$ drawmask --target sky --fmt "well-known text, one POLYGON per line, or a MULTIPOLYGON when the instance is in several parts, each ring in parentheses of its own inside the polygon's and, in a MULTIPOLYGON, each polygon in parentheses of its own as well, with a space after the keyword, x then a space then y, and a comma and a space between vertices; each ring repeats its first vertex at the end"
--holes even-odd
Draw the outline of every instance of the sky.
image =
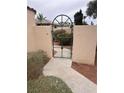
MULTIPOLYGON (((32 8, 34 8, 38 12, 42 14, 43 14, 44 17, 47 17, 45 18, 52 21, 57 15, 62 14, 68 15, 72 20, 73 22, 74 20, 74 14, 81 9, 83 14, 86 15, 85 10, 86 12, 88 2, 92 0, 27 0, 27 5, 31 7, 32 8)), ((90 21, 89 19, 91 18, 86 18, 87 23, 90 23, 91 19, 90 21)), ((96 22, 94 21, 96 20, 93 20, 92 21, 96 22)))

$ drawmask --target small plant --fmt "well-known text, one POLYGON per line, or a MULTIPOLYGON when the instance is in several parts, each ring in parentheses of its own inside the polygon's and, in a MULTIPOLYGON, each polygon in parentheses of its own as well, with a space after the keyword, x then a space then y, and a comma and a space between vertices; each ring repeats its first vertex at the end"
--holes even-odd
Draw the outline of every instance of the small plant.
POLYGON ((44 21, 46 18, 47 17, 43 17, 43 15, 39 13, 38 12, 36 19, 36 25, 41 25, 44 21))
POLYGON ((40 50, 36 52, 31 52, 27 54, 27 78, 28 80, 37 79, 41 74, 42 76, 42 71, 44 66, 49 60, 49 59, 46 54, 46 53, 40 50))

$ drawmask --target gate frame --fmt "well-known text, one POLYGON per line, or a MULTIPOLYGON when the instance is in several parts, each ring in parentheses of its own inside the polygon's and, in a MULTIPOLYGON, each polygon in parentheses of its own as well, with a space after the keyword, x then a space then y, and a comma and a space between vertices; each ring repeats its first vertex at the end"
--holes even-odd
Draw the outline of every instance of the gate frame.
MULTIPOLYGON (((58 15, 53 19, 52 24, 52 32, 51 30, 52 38, 52 43, 53 47, 52 52, 52 57, 57 58, 63 58, 72 59, 72 52, 73 42, 73 23, 70 17, 64 14, 59 14, 61 15, 58 15), (55 20, 59 17, 61 17, 61 22, 63 22, 62 16, 63 18, 63 16, 68 18, 66 20, 64 23, 68 22, 69 19, 70 21, 70 25, 67 27, 71 29, 72 37, 72 42, 70 46, 71 48, 70 47, 71 53, 70 54, 71 56, 69 57, 55 57, 54 52, 54 47, 55 49, 54 45, 53 34, 54 30, 53 32, 54 28, 54 22, 56 21, 60 24, 59 27, 61 27, 63 29, 62 27, 64 27, 62 23, 61 25, 58 20, 55 20)), ((61 50, 61 52, 62 52, 62 51, 61 50)))

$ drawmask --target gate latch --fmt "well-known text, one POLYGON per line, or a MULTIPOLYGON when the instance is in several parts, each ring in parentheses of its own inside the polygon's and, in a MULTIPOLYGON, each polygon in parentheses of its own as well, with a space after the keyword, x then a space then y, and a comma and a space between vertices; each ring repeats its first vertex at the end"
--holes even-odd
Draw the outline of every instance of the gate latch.
POLYGON ((63 49, 63 46, 61 46, 61 49, 63 49))

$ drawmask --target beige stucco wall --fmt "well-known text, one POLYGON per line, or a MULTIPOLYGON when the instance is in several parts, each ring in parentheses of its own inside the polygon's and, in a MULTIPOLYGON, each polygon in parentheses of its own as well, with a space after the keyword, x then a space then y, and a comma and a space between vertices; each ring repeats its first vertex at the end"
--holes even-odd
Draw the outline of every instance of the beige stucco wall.
POLYGON ((27 49, 28 53, 30 51, 35 51, 35 38, 33 34, 34 32, 35 20, 34 19, 35 13, 32 11, 27 9, 27 49))
POLYGON ((74 32, 73 45, 72 60, 75 62, 86 64, 89 64, 94 65, 95 55, 96 46, 97 42, 97 31, 96 33, 97 27, 95 26, 90 26, 86 25, 88 26, 74 26, 74 32))
POLYGON ((28 27, 33 25, 34 26, 35 25, 35 21, 34 16, 35 18, 35 13, 32 11, 27 9, 27 25, 28 27))
POLYGON ((28 44, 27 49, 28 52, 34 51, 41 50, 45 51, 49 57, 52 57, 52 41, 51 30, 51 26, 33 26, 31 31, 28 31, 27 37, 28 35, 27 44, 28 44))
POLYGON ((35 28, 35 36, 34 34, 36 41, 35 39, 36 45, 36 49, 39 50, 40 49, 44 51, 48 54, 49 57, 52 57, 52 39, 51 30, 51 26, 38 26, 36 27, 35 28))
POLYGON ((27 10, 27 52, 29 52, 36 51, 40 49, 46 52, 49 57, 52 57, 52 43, 51 30, 51 26, 36 26, 35 23, 34 16, 35 16, 34 12, 33 12, 29 10, 27 10))

